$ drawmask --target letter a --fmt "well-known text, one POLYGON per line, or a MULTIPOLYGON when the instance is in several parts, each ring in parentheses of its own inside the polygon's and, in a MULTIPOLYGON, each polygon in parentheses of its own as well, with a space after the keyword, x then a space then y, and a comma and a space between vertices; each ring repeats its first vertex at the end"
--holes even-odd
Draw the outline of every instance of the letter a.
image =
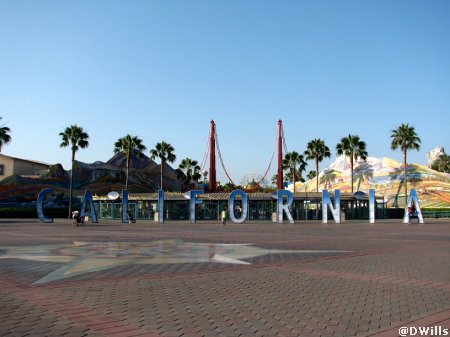
MULTIPOLYGON (((418 197, 415 189, 411 189, 410 192, 407 205, 409 206, 407 207, 411 207, 414 201, 414 204, 416 209, 416 213, 418 218, 418 222, 422 224, 424 223, 424 221, 423 216, 421 211, 418 197)), ((405 210, 405 214, 403 222, 406 223, 408 223, 408 214, 405 210)))
POLYGON ((89 189, 85 190, 85 194, 80 214, 80 217, 90 216, 91 218, 92 223, 98 223, 93 202, 92 195, 89 189), (89 206, 90 212, 86 212, 86 208, 88 202, 89 206))

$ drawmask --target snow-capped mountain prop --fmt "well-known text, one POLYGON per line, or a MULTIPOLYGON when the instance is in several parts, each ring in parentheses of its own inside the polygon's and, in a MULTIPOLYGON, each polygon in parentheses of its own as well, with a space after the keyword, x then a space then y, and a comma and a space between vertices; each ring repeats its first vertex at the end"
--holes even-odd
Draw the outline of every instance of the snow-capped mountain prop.
POLYGON ((429 167, 431 168, 434 163, 439 159, 439 157, 445 154, 446 154, 444 148, 442 147, 438 147, 428 152, 427 153, 427 159, 428 157, 427 167, 429 167))
MULTIPOLYGON (((392 159, 384 157, 380 158, 368 157, 365 161, 359 160, 354 165, 353 192, 360 191, 368 192, 369 189, 375 189, 377 196, 384 196, 389 206, 395 207, 396 206, 402 207, 404 195, 404 187, 403 164, 392 159)), ((422 207, 450 207, 450 175, 433 170, 428 167, 416 164, 411 164, 406 167, 407 179, 407 187, 408 191, 412 188, 416 189, 422 207)), ((351 192, 351 169, 349 159, 341 155, 327 168, 320 172, 319 177, 319 191, 324 189, 331 190, 339 189, 342 192, 351 192)), ((304 182, 304 184, 296 183, 296 191, 303 192, 316 191, 316 178, 304 182)))

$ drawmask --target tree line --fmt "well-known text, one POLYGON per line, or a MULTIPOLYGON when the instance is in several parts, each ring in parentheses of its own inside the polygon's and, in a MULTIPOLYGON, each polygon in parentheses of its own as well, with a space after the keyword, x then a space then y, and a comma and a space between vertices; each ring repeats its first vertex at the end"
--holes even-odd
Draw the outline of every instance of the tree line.
MULTIPOLYGON (((314 160, 316 170, 309 173, 307 178, 311 179, 316 178, 316 191, 319 191, 319 164, 323 159, 331 157, 331 153, 329 148, 322 139, 318 138, 307 143, 307 148, 302 155, 294 151, 286 154, 283 163, 283 169, 290 169, 295 193, 295 185, 296 179, 302 180, 302 172, 306 169, 306 164, 305 160, 314 160)), ((403 156, 403 175, 405 198, 405 205, 407 202, 407 177, 406 173, 407 159, 407 150, 419 150, 421 141, 416 132, 414 127, 408 124, 402 124, 395 129, 391 130, 391 150, 401 149, 403 156)), ((349 135, 342 138, 336 146, 336 154, 349 158, 351 174, 351 192, 354 193, 354 165, 357 160, 366 160, 368 155, 366 143, 360 139, 359 135, 349 135)))
MULTIPOLYGON (((306 150, 301 154, 295 151, 286 153, 283 162, 283 170, 289 171, 285 178, 294 182, 294 193, 296 181, 304 181, 302 174, 306 169, 306 160, 313 160, 315 165, 315 171, 310 171, 306 177, 310 179, 316 178, 316 188, 318 192, 319 180, 319 163, 325 159, 330 157, 331 153, 329 148, 322 139, 318 138, 307 143, 306 150)), ((403 176, 405 197, 407 201, 407 181, 406 170, 408 150, 419 150, 421 141, 416 132, 414 127, 408 124, 402 124, 395 129, 391 130, 391 150, 401 149, 403 156, 403 176)), ((354 192, 354 163, 358 160, 365 160, 368 155, 366 143, 357 135, 349 135, 342 138, 336 146, 336 154, 349 158, 351 173, 351 191, 354 192)), ((76 152, 89 146, 89 136, 80 125, 75 124, 66 128, 60 134, 62 141, 59 147, 70 147, 71 151, 70 200, 72 196, 73 184, 73 168, 76 152)), ((147 149, 139 137, 128 134, 114 142, 114 154, 122 153, 126 159, 126 180, 125 189, 128 189, 130 160, 132 156, 140 158, 147 149)), ((174 146, 164 141, 156 144, 150 151, 151 160, 158 158, 160 162, 160 189, 163 190, 163 173, 166 163, 173 163, 176 159, 174 146)), ((186 157, 181 162, 178 169, 176 170, 178 179, 182 181, 185 187, 189 187, 191 182, 198 182, 201 176, 200 168, 197 161, 186 157)), ((446 155, 442 155, 435 163, 432 168, 442 172, 450 172, 450 158, 446 155)), ((3 146, 11 141, 10 129, 3 124, 0 128, 0 153, 3 146)))

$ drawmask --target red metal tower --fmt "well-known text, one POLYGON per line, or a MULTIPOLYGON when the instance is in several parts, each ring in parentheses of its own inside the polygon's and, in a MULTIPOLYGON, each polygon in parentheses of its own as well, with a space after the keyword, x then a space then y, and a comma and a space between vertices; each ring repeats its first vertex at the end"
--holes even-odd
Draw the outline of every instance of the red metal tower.
POLYGON ((215 142, 215 124, 213 120, 211 120, 210 139, 210 158, 209 179, 209 192, 216 192, 216 173, 215 142))
POLYGON ((278 190, 282 190, 283 188, 283 179, 282 160, 283 160, 282 149, 283 136, 282 133, 282 122, 281 118, 278 122, 278 127, 277 131, 278 139, 278 161, 277 182, 277 186, 278 190))

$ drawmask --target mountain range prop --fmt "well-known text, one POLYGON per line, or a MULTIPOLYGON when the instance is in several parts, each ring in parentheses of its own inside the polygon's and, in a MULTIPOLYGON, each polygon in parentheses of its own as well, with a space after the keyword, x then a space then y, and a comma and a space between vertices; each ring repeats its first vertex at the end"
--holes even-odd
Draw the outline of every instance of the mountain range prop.
MULTIPOLYGON (((40 177, 30 177, 15 175, 8 177, 0 182, 0 207, 34 207, 39 192, 45 188, 52 188, 53 196, 47 201, 48 205, 59 207, 67 206, 70 180, 70 171, 65 171, 61 164, 51 165, 47 175, 40 177)), ((404 207, 403 164, 389 158, 376 158, 370 157, 365 161, 358 161, 354 166, 354 192, 361 191, 368 193, 369 189, 374 189, 377 196, 384 197, 388 207, 404 207)), ((74 167, 74 196, 83 196, 85 189, 90 189, 93 195, 105 195, 112 191, 120 191, 125 188, 126 159, 122 154, 118 154, 109 159, 106 163, 98 161, 91 164, 76 161, 74 167)), ((435 171, 425 166, 415 164, 407 165, 408 191, 412 188, 416 189, 422 208, 450 208, 450 175, 435 171)), ((141 158, 132 157, 130 165, 129 193, 142 193, 153 192, 159 189, 160 181, 160 166, 145 155, 141 158)), ((344 192, 351 192, 351 172, 348 158, 340 156, 331 165, 319 174, 319 191, 326 189, 330 191, 338 189, 344 192)), ((181 183, 176 179, 177 173, 170 165, 166 164, 164 172, 164 190, 181 191, 181 183)), ((310 192, 316 190, 316 179, 312 179, 302 183, 296 183, 296 192, 310 192)), ((287 189, 293 190, 292 182, 287 189)))
MULTIPOLYGON (((53 196, 49 203, 57 207, 67 205, 70 185, 70 171, 65 171, 61 164, 51 165, 46 175, 41 177, 28 177, 17 175, 10 176, 0 182, 0 206, 19 207, 33 207, 40 191, 47 187, 53 189, 53 196)), ((75 161, 74 166, 73 179, 74 195, 83 195, 86 189, 90 189, 92 194, 105 195, 113 190, 118 191, 125 189, 126 169, 126 157, 122 154, 116 154, 105 163, 98 161, 91 164, 75 161)), ((145 155, 141 158, 132 157, 130 162, 129 175, 129 193, 148 193, 160 189, 160 166, 145 155)), ((178 191, 181 185, 176 179, 177 173, 167 162, 164 169, 164 189, 178 191)))

